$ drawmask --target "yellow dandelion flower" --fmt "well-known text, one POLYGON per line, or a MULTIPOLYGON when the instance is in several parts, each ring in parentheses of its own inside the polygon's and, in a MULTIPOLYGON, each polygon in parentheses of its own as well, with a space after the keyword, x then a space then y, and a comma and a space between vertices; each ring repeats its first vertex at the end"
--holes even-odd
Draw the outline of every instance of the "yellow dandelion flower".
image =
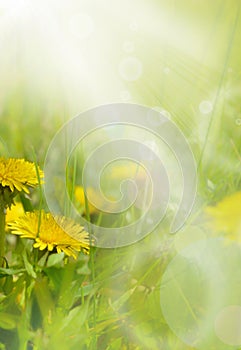
POLYGON ((15 204, 11 206, 11 209, 8 208, 6 212, 6 224, 15 220, 19 218, 19 217, 24 215, 24 210, 23 206, 21 202, 16 202, 15 204))
POLYGON ((7 224, 12 233, 21 236, 21 238, 27 238, 35 240, 33 247, 42 250, 46 249, 49 251, 56 249, 57 253, 63 252, 68 256, 72 256, 76 259, 78 251, 82 251, 87 254, 89 253, 89 236, 82 226, 79 225, 69 218, 58 216, 54 216, 50 213, 36 211, 32 212, 26 212, 25 215, 20 217, 13 222, 7 224), (41 215, 39 232, 38 233, 39 219, 40 214, 41 215))
MULTIPOLYGON (((23 191, 29 193, 28 187, 34 187, 38 185, 38 178, 36 172, 35 164, 24 160, 25 159, 16 159, 12 158, 6 159, 2 157, 0 159, 0 186, 3 188, 9 188, 13 193, 15 189, 20 192, 23 191)), ((39 168, 39 174, 41 179, 43 177, 43 173, 39 168)))
POLYGON ((216 231, 223 232, 229 234, 229 238, 237 240, 237 239, 241 241, 241 192, 238 192, 226 197, 222 200, 215 206, 210 206, 205 209, 206 213, 210 219, 212 228, 216 231))

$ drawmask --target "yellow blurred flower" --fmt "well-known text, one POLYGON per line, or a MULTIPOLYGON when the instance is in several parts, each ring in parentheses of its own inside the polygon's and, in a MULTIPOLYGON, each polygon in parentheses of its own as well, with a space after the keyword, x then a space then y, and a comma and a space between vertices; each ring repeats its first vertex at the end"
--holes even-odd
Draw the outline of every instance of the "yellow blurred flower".
POLYGON ((231 239, 237 239, 241 241, 241 192, 238 192, 226 197, 222 200, 215 206, 210 206, 205 209, 206 213, 210 219, 212 228, 216 231, 228 233, 231 239))
POLYGON ((19 217, 24 215, 24 209, 21 202, 16 202, 15 204, 11 206, 11 209, 8 208, 6 212, 6 224, 19 218, 19 217))
POLYGON ((113 166, 110 170, 110 171, 109 175, 111 179, 125 179, 130 178, 134 179, 136 178, 140 180, 145 180, 147 175, 145 169, 141 166, 132 162, 131 163, 127 165, 123 165, 113 166))
MULTIPOLYGON (((88 201, 89 215, 101 213, 99 212, 102 211, 112 212, 115 208, 116 207, 115 200, 116 200, 112 195, 109 199, 109 203, 108 201, 106 202, 104 197, 98 191, 91 187, 86 188, 86 193, 88 201), (96 207, 89 201, 92 200, 96 205, 96 207)), ((75 189, 75 199, 80 208, 84 214, 86 214, 85 203, 85 195, 84 188, 81 186, 76 186, 75 189)))
POLYGON ((15 220, 15 221, 7 224, 12 233, 21 236, 21 238, 27 238, 35 240, 33 247, 42 250, 46 249, 50 251, 56 249, 58 253, 64 252, 68 256, 72 256, 76 259, 78 251, 82 251, 87 254, 89 253, 89 234, 84 229, 84 228, 69 218, 58 216, 54 216, 50 213, 36 211, 34 212, 27 212, 22 216, 15 220), (39 217, 41 214, 40 221, 40 228, 39 225, 39 217))
MULTIPOLYGON (((113 190, 108 195, 107 201, 99 191, 91 187, 85 189, 88 201, 89 211, 90 215, 98 213, 101 211, 105 212, 114 212, 118 208, 115 202, 119 200, 120 188, 120 181, 127 179, 132 179, 136 182, 145 184, 147 180, 147 174, 143 166, 131 162, 129 165, 124 164, 124 165, 113 166, 108 169, 108 173, 105 175, 108 182, 109 180, 109 186, 113 190), (91 200, 96 205, 95 207, 91 202, 91 200)), ((76 201, 80 208, 79 208, 84 214, 86 213, 85 206, 85 194, 83 186, 76 186, 74 192, 76 201)))
MULTIPOLYGON (((75 198, 78 203, 82 209, 84 214, 86 212, 85 207, 85 195, 84 188, 81 186, 76 186, 75 189, 75 198)), ((98 209, 89 202, 88 201, 89 214, 91 215, 98 212, 98 209)), ((97 196, 95 191, 93 188, 89 187, 87 190, 87 196, 90 196, 92 199, 93 197, 97 198, 97 196)))
MULTIPOLYGON (((23 191, 29 193, 28 187, 34 187, 38 185, 38 177, 37 177, 35 164, 24 160, 25 159, 16 159, 12 158, 6 159, 2 157, 0 159, 0 186, 3 188, 9 188, 13 193, 15 189, 20 192, 23 191)), ((43 173, 39 168, 39 174, 41 179, 43 177, 43 173)))

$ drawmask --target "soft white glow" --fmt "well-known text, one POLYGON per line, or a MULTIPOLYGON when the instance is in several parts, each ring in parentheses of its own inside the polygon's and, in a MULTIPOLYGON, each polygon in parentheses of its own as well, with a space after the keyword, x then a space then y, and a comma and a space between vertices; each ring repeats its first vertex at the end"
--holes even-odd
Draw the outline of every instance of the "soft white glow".
POLYGON ((142 74, 142 70, 143 70, 141 61, 138 58, 134 57, 127 57, 122 60, 119 65, 119 71, 121 78, 127 81, 134 81, 138 79, 139 79, 142 74))
MULTIPOLYGON (((79 113, 81 108, 87 108, 97 104, 124 100, 121 91, 125 91, 130 82, 140 83, 145 74, 150 68, 160 73, 159 79, 171 76, 175 73, 179 74, 178 69, 168 62, 163 62, 161 47, 166 45, 177 53, 183 53, 192 60, 201 60, 200 51, 208 38, 193 25, 191 30, 188 22, 176 13, 175 17, 166 4, 157 5, 152 2, 129 1, 101 3, 101 11, 99 1, 81 2, 74 0, 70 2, 66 0, 0 0, 0 73, 1 77, 0 88, 0 101, 21 79, 24 86, 29 86, 32 92, 36 90, 38 96, 43 96, 61 93, 65 98, 65 102, 71 109, 72 114, 79 113)), ((130 100, 124 95, 125 101, 130 100)))

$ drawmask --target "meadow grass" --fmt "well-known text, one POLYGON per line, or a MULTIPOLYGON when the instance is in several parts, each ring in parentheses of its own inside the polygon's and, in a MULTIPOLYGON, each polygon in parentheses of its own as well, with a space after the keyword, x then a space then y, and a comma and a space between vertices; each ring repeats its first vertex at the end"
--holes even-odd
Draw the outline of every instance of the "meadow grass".
MULTIPOLYGON (((230 349, 229 345, 221 343, 210 333, 201 345, 177 336, 166 320, 161 305, 161 289, 166 287, 162 282, 166 270, 172 260, 182 249, 200 240, 213 237, 203 209, 210 205, 214 205, 228 195, 241 190, 241 158, 240 61, 241 51, 239 43, 240 33, 239 3, 234 1, 221 5, 216 1, 202 9, 204 18, 212 12, 213 16, 208 22, 207 34, 204 41, 203 57, 198 59, 166 44, 154 50, 153 57, 143 55, 146 69, 138 82, 130 83, 128 87, 131 92, 135 102, 167 112, 186 137, 196 159, 198 182, 197 195, 192 214, 181 231, 172 236, 169 230, 174 211, 170 207, 165 217, 155 230, 139 241, 128 246, 109 249, 97 247, 91 243, 90 254, 79 253, 76 260, 61 253, 34 250, 31 241, 14 236, 7 232, 6 253, 0 269, 1 284, 0 303, 0 349, 13 350, 75 349, 124 350, 169 349, 173 350, 210 349, 230 349), (203 112, 200 103, 207 100, 212 106, 209 112, 203 112), (184 232, 186 241, 179 239, 184 232), (167 65, 170 71, 162 72, 167 65)), ((60 127, 73 116, 59 96, 53 96, 53 101, 46 101, 33 95, 22 81, 11 91, 1 107, 0 150, 4 157, 26 158, 43 168, 49 144, 60 127)), ((124 226, 141 216, 141 210, 135 208, 122 215, 107 215, 99 211, 92 212, 86 193, 81 204, 75 197, 75 186, 82 186, 81 177, 83 166, 90 152, 110 136, 105 129, 104 134, 92 135, 87 141, 83 141, 72 155, 66 173, 68 191, 64 193, 61 180, 55 184, 57 192, 63 191, 63 210, 66 216, 70 216, 71 208, 65 198, 66 193, 88 222, 109 227, 124 226)), ((200 319, 207 312, 196 299, 189 300, 179 283, 179 277, 174 278, 174 286, 186 310, 183 320, 184 327, 191 316, 198 329, 200 319)), ((41 184, 28 195, 21 194, 15 199, 21 202, 26 211, 48 209, 41 184)), ((103 185, 110 197, 119 193, 119 187, 113 188, 108 178, 103 185)), ((145 42, 145 52, 152 51, 153 40, 148 42, 149 33, 137 43, 145 42)), ((173 3, 173 17, 182 9, 173 3)), ((196 288, 201 301, 204 297, 200 285, 196 288)), ((194 9, 190 9, 194 21, 198 16, 194 9)), ((186 16, 190 7, 186 3, 186 16)), ((89 226, 89 233, 96 237, 89 226)), ((190 331, 184 328, 183 333, 190 331)))

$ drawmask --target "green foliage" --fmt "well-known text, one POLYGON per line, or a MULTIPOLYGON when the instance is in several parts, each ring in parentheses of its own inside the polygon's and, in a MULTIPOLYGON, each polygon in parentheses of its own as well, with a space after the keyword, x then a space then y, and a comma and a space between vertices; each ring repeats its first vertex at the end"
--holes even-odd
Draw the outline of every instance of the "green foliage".
MULTIPOLYGON (((198 165, 198 191, 193 213, 183 231, 188 237, 187 241, 183 240, 181 245, 168 231, 169 216, 149 235, 142 240, 127 247, 112 249, 91 248, 90 257, 80 253, 76 261, 56 252, 39 251, 32 247, 32 242, 17 237, 14 242, 7 233, 6 261, 0 266, 0 349, 5 350, 93 350, 157 350, 161 349, 182 350, 191 350, 196 348, 183 342, 173 331, 167 322, 160 303, 163 276, 169 263, 185 246, 209 236, 211 232, 206 228, 203 216, 203 208, 208 204, 215 203, 225 196, 241 189, 241 157, 240 62, 241 58, 240 35, 239 0, 211 1, 197 1, 191 0, 177 1, 153 0, 145 3, 153 5, 153 19, 148 17, 148 28, 144 34, 131 34, 136 42, 137 53, 142 57, 144 69, 142 78, 137 82, 125 82, 134 102, 165 110, 185 135, 191 147, 198 165), (166 13, 170 16, 170 37, 163 31, 160 41, 154 29, 159 22, 165 22, 166 13), (197 39, 188 45, 186 37, 178 38, 185 23, 196 30, 197 39), (199 107, 203 100, 211 100, 213 104, 212 113, 203 114, 199 107)), ((47 101, 30 88, 23 78, 19 78, 1 105, 0 116, 0 151, 4 156, 24 157, 39 163, 42 167, 51 140, 62 124, 72 116, 68 100, 61 98, 65 93, 52 94, 47 101)), ((80 164, 76 164, 73 156, 68 182, 69 197, 73 200, 76 178, 80 178, 84 161, 89 155, 92 147, 98 145, 99 138, 86 144, 80 144, 80 164), (87 150, 84 155, 84 145, 87 150)), ((178 275, 185 286, 184 291, 172 281, 173 289, 169 296, 170 305, 178 310, 189 291, 189 278, 181 273, 188 261, 184 255, 178 275)), ((90 222, 113 227, 126 224, 126 216, 108 218, 102 212, 90 214, 88 200, 81 207, 82 212, 90 222)), ((30 195, 18 195, 26 211, 47 207, 42 189, 31 191, 30 195)), ((186 320, 202 316, 203 310, 197 307, 193 310, 188 305, 181 317, 183 332, 190 331, 185 328, 186 320)), ((0 187, 0 195, 10 208, 16 194, 0 187)), ((206 298, 201 278, 195 290, 191 291, 190 295, 201 300, 206 298)), ((62 185, 56 179, 56 189, 64 196, 62 185)), ((141 214, 137 211, 131 211, 132 219, 141 214)), ((212 343, 204 349, 216 349, 212 343)), ((189 275, 197 273, 194 266, 189 275)), ((109 190, 109 182, 103 185, 109 190)), ((71 208, 63 208, 68 212, 71 208)))

